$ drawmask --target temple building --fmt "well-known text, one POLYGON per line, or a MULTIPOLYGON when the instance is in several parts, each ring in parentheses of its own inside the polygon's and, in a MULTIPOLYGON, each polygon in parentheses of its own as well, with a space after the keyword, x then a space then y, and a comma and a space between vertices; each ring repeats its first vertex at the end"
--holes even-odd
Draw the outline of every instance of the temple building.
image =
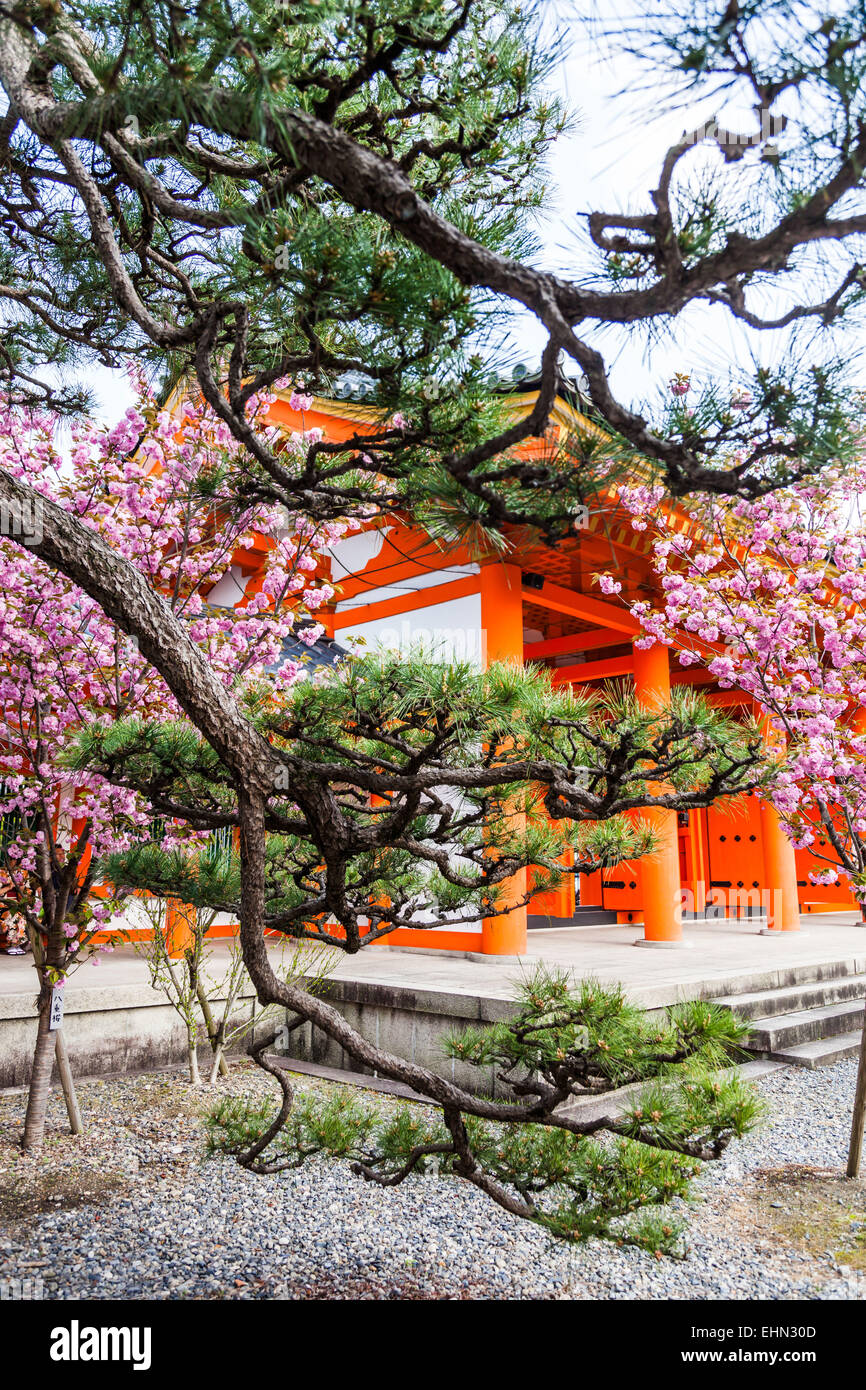
MULTIPOLYGON (((554 682, 590 688, 613 678, 633 682, 637 696, 649 706, 665 700, 674 685, 698 686, 713 704, 751 710, 751 699, 737 690, 720 690, 707 669, 679 666, 676 652, 657 644, 645 651, 633 645, 641 630, 625 605, 658 592, 647 532, 636 531, 612 496, 596 498, 579 530, 554 546, 517 544, 507 559, 479 560, 464 548, 443 549, 404 516, 393 516, 345 539, 331 549, 329 581, 336 590, 331 606, 317 615, 329 635, 306 655, 307 661, 330 661, 335 648, 362 637, 368 649, 423 647, 444 659, 467 659, 482 665, 498 660, 533 662, 550 671, 554 682), (621 582, 623 603, 601 597, 594 575, 614 571, 621 582)), ((661 847, 650 856, 590 875, 567 876, 562 886, 472 930, 400 929, 386 938, 390 944, 504 955, 523 954, 532 928, 572 928, 604 922, 635 923, 636 943, 670 948, 684 944, 682 918, 755 916, 755 928, 774 933, 798 929, 800 912, 836 911, 857 906, 845 885, 815 886, 808 875, 827 867, 788 841, 771 806, 753 794, 688 813, 654 810, 643 813, 657 828, 661 847)), ((353 401, 314 399, 308 412, 293 411, 287 394, 278 396, 270 417, 289 432, 320 427, 327 439, 347 439, 375 419, 371 409, 353 401)), ((548 432, 563 437, 588 424, 580 412, 580 396, 566 392, 556 399, 548 432)), ((232 573, 238 600, 254 592, 262 570, 262 551, 237 552, 232 573)), ((516 418, 530 412, 536 393, 518 385, 509 400, 516 418)))

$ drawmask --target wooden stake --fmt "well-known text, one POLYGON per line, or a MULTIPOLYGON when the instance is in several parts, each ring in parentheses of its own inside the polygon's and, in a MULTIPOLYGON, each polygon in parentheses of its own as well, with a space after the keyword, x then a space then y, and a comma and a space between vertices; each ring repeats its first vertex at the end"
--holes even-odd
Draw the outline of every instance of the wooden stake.
POLYGON ((83 1131, 83 1126, 75 1086, 64 1035, 62 1027, 55 1032, 55 1058, 66 1105, 72 1135, 80 1135, 83 1131))
POLYGON ((853 1111, 851 1135, 847 1168, 847 1178, 858 1178, 860 1169, 864 1134, 864 1122, 866 1122, 866 1017, 864 1017, 864 1025, 862 1033, 858 1072, 853 1111))

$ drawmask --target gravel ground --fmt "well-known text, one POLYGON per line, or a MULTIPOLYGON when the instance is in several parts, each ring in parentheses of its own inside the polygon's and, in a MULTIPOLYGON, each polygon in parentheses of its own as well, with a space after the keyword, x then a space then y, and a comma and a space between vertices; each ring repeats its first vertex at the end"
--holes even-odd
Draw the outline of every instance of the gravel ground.
MULTIPOLYGON (((344 1164, 316 1163, 298 1171, 262 1178, 245 1173, 230 1159, 203 1160, 201 1112, 206 1102, 177 1075, 157 1074, 82 1084, 80 1092, 88 1133, 76 1141, 64 1132, 60 1098, 52 1099, 49 1141, 40 1156, 22 1155, 15 1145, 23 1117, 24 1097, 0 1096, 0 1278, 41 1280, 36 1292, 47 1298, 486 1299, 857 1299, 866 1296, 862 1251, 843 1264, 808 1232, 805 1238, 780 1228, 774 1217, 794 1210, 773 1184, 787 1164, 839 1170, 846 1150, 855 1064, 844 1062, 823 1071, 778 1071, 757 1083, 770 1105, 770 1118, 761 1129, 704 1170, 688 1218, 688 1254, 684 1260, 661 1259, 596 1240, 576 1247, 554 1241, 539 1229, 500 1210, 467 1184, 435 1178, 410 1179, 400 1188, 382 1191, 353 1176, 344 1164)), ((233 1091, 260 1092, 264 1079, 241 1062, 227 1084, 233 1091)), ((832 1174, 830 1201, 849 1224, 852 1189, 832 1174)), ((299 1077, 299 1090, 329 1084, 299 1077)), ((854 1190, 866 1216, 866 1188, 854 1190)))

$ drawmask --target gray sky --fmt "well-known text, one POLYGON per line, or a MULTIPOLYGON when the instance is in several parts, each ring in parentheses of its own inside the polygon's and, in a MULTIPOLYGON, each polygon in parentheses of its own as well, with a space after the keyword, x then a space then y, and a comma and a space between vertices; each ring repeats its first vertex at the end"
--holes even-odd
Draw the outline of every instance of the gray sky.
MULTIPOLYGON (((580 234, 580 213, 592 209, 637 211, 649 208, 649 190, 655 186, 664 153, 686 127, 692 129, 714 116, 732 130, 755 130, 756 118, 747 101, 719 106, 705 100, 675 107, 655 85, 649 85, 634 60, 612 46, 578 37, 571 47, 567 44, 553 84, 579 116, 579 129, 559 140, 552 157, 549 210, 541 230, 544 246, 540 263, 571 278, 580 278, 589 266, 580 234)), ((731 371, 751 372, 754 359, 772 366, 791 352, 790 340, 782 334, 756 333, 737 324, 722 309, 693 306, 651 339, 647 333, 612 329, 590 335, 607 359, 615 391, 631 406, 658 401, 674 371, 691 372, 694 382, 728 376, 731 371)), ((132 398, 124 376, 96 368, 93 377, 101 417, 114 420, 132 398)), ((514 358, 536 366, 544 343, 544 332, 530 314, 515 316, 514 358)), ((751 157, 736 167, 738 177, 751 178, 760 197, 760 179, 773 179, 771 171, 751 157)), ((720 155, 703 145, 692 157, 697 168, 710 169, 720 155)), ((831 342, 809 350, 809 359, 832 350, 831 342)), ((622 0, 601 0, 600 9, 622 8, 622 0)), ((578 33, 560 19, 567 35, 578 33)))
MULTIPOLYGON (((555 195, 552 213, 544 230, 546 266, 577 279, 587 266, 585 247, 581 247, 579 213, 591 210, 644 212, 652 209, 649 193, 657 184, 664 154, 686 129, 693 130, 714 117, 728 129, 748 133, 759 127, 746 92, 721 102, 712 98, 675 102, 626 53, 581 40, 559 68, 556 86, 581 119, 577 131, 562 138, 553 160, 555 195)), ((589 335, 608 363, 614 389, 628 404, 657 401, 674 372, 690 372, 694 383, 739 373, 752 374, 755 362, 772 367, 788 358, 813 360, 834 356, 834 339, 828 335, 809 345, 785 332, 758 332, 745 327, 720 308, 704 305, 690 307, 672 324, 659 325, 658 333, 610 328, 589 335)), ((757 150, 739 165, 727 166, 729 177, 748 179, 752 197, 761 198, 764 182, 775 178, 770 168, 758 162, 757 150)), ((542 328, 527 314, 519 327, 520 356, 527 359, 531 345, 536 363, 545 340, 542 328)), ((719 152, 705 143, 688 156, 683 165, 707 174, 723 165, 719 152)), ((784 297, 773 295, 773 313, 789 307, 798 281, 792 276, 784 297)), ((857 327, 835 330, 847 353, 863 333, 857 327)), ((622 8, 617 0, 602 0, 599 9, 622 8)), ((862 364, 856 373, 858 384, 866 385, 862 364)))

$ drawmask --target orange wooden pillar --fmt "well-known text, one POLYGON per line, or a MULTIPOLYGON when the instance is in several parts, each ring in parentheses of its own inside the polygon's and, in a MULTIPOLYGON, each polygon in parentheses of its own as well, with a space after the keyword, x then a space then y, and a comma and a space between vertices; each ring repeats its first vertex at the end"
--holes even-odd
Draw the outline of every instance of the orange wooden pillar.
POLYGON ((691 889, 694 896, 694 908, 696 916, 701 917, 706 910, 708 873, 707 868, 707 848, 705 832, 705 818, 702 811, 695 810, 690 813, 689 824, 691 851, 691 870, 692 874, 691 889))
MULTIPOLYGON (((634 943, 640 946, 681 947, 687 944, 683 941, 677 816, 675 811, 659 808, 648 808, 639 813, 654 829, 658 838, 658 848, 640 861, 644 924, 644 938, 634 943)), ((647 649, 634 648, 634 680, 637 699, 647 710, 656 710, 666 705, 670 696, 669 652, 665 646, 657 643, 647 649)))
POLYGON ((193 942, 196 910, 194 906, 170 897, 166 903, 166 933, 165 937, 167 954, 172 957, 182 957, 193 942))
MULTIPOLYGON (((483 568, 479 577, 482 639, 487 664, 497 661, 514 660, 523 664, 523 622, 520 567, 495 563, 483 568)), ((520 955, 525 953, 527 944, 526 906, 516 906, 514 910, 497 917, 482 919, 481 947, 482 953, 494 955, 520 955)), ((526 893, 526 870, 522 870, 500 887, 504 905, 521 902, 526 893)), ((518 834, 522 828, 523 815, 514 815, 513 823, 518 834)))
POLYGON ((602 878, 601 871, 599 870, 591 874, 580 874, 579 879, 579 889, 580 905, 584 907, 589 906, 603 907, 602 886, 602 878))
MULTIPOLYGON (((799 907, 795 851, 783 828, 779 817, 771 802, 761 799, 760 805, 764 875, 764 892, 766 896, 766 924, 761 934, 774 935, 780 932, 800 930, 799 907)), ((769 749, 783 737, 771 728, 769 717, 765 716, 762 721, 762 730, 765 744, 769 749)))
MULTIPOLYGON (((573 919, 575 907, 575 884, 573 874, 565 874, 558 887, 533 894, 527 908, 529 914, 543 916, 556 919, 573 919)), ((574 865, 574 850, 566 850, 559 861, 568 869, 574 865)))
POLYGON ((764 876, 764 890, 767 896, 767 921, 762 933, 775 935, 780 932, 800 930, 796 863, 794 848, 783 828, 778 815, 771 803, 762 799, 761 806, 764 876))

